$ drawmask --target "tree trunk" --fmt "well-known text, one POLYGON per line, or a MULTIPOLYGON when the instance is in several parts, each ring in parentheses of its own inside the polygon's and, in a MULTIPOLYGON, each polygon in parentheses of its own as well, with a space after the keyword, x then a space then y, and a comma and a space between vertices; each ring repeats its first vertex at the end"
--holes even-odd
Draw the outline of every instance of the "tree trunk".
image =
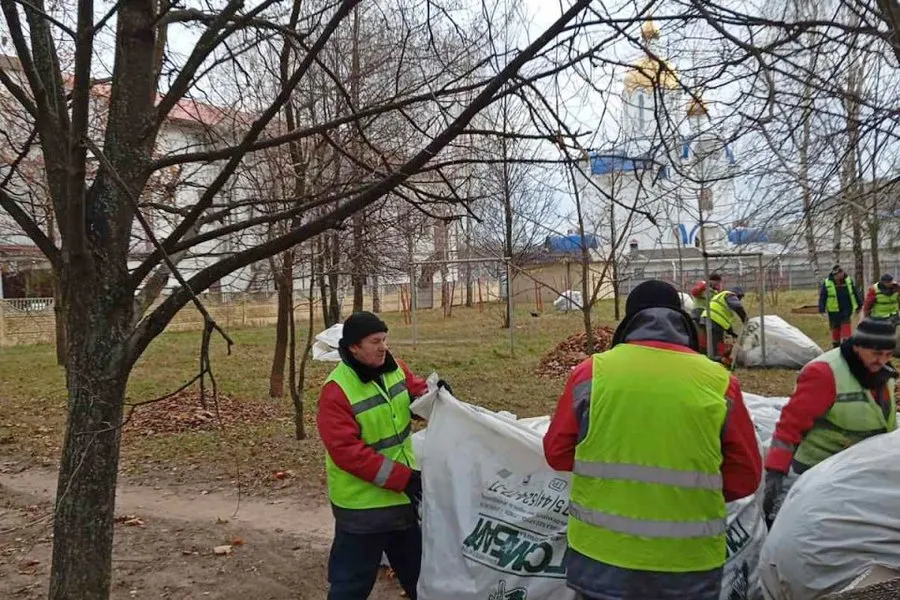
MULTIPOLYGON (((620 321, 620 299, 618 287, 617 244, 617 235, 615 223, 615 209, 614 204, 610 201, 610 230, 611 234, 610 239, 612 263, 613 297, 614 301, 614 317, 616 321, 620 321)), ((680 242, 678 245, 679 261, 681 260, 680 242)))
POLYGON ((852 245, 854 260, 854 279, 857 285, 865 285, 865 262, 864 257, 862 228, 860 216, 858 210, 854 208, 851 213, 852 221, 852 230, 853 240, 852 245))
POLYGON ((353 292, 353 304, 352 308, 353 312, 363 311, 364 307, 364 286, 365 280, 364 269, 365 257, 363 223, 362 213, 358 213, 353 216, 353 248, 351 266, 351 280, 353 292))
POLYGON ((290 323, 293 317, 293 257, 291 252, 284 252, 282 256, 282 265, 276 276, 276 281, 278 301, 275 345, 270 377, 269 395, 273 398, 284 397, 284 374, 287 355, 287 351, 290 323))
POLYGON ((53 291, 54 303, 55 325, 55 345, 57 365, 65 367, 67 354, 66 313, 59 276, 55 271, 53 274, 53 291))
POLYGON ((328 279, 323 289, 323 306, 325 322, 325 328, 330 327, 341 321, 341 312, 338 294, 338 290, 340 281, 338 271, 340 264, 340 247, 338 233, 331 233, 329 242, 326 245, 325 255, 328 266, 325 279, 320 280, 324 282, 328 279), (327 299, 325 295, 327 291, 327 299))
POLYGON ((296 361, 296 332, 293 314, 289 324, 289 346, 290 350, 289 377, 290 392, 294 409, 295 439, 300 440, 306 439, 304 416, 304 399, 307 367, 313 341, 314 327, 314 290, 316 278, 315 269, 315 261, 311 259, 310 264, 311 269, 307 299, 307 317, 306 340, 302 357, 298 369, 296 361))
MULTIPOLYGON (((361 211, 354 214, 352 218, 353 246, 351 268, 351 282, 353 290, 353 312, 364 310, 364 290, 366 265, 365 230, 365 213, 361 211)), ((350 83, 350 95, 355 107, 360 107, 361 68, 360 63, 360 7, 356 6, 353 12, 350 83)), ((358 161, 362 159, 362 131, 353 131, 353 147, 358 161)), ((361 183, 364 178, 363 170, 357 164, 355 168, 356 177, 361 183)), ((362 127, 361 123, 357 122, 357 127, 362 127)))
MULTIPOLYGON (((800 166, 799 175, 803 206, 803 218, 807 250, 815 281, 820 281, 822 277, 818 259, 818 253, 814 229, 813 204, 809 176, 809 150, 811 142, 811 123, 813 111, 813 99, 812 95, 813 87, 812 74, 817 72, 819 53, 816 49, 810 57, 809 76, 804 82, 803 95, 802 138, 799 150, 800 166)), ((815 2, 808 2, 808 7, 811 12, 811 18, 815 18, 817 11, 815 2)), ((809 34, 809 48, 814 47, 815 41, 813 34, 809 34)))
POLYGON ((838 209, 834 219, 833 246, 833 262, 836 264, 840 264, 841 260, 842 242, 842 232, 844 215, 843 214, 843 209, 838 209))
MULTIPOLYGON (((466 262, 464 266, 465 288, 465 306, 471 309, 474 305, 473 280, 472 273, 472 263, 466 262)), ((471 219, 467 217, 464 226, 465 238, 465 257, 467 261, 472 258, 472 248, 471 219)))
MULTIPOLYGON (((116 487, 121 437, 121 425, 126 388, 130 367, 125 360, 125 341, 130 330, 133 305, 130 298, 111 307, 96 293, 96 289, 113 289, 126 283, 109 271, 96 277, 78 273, 79 269, 73 269, 67 309, 67 330, 69 338, 67 381, 69 415, 60 466, 53 532, 53 551, 49 599, 54 600, 107 600, 109 596, 116 487)), ((112 271, 108 263, 96 268, 112 271)))
POLYGON ((334 325, 341 321, 341 309, 338 295, 339 279, 339 275, 334 272, 328 274, 329 288, 329 313, 327 326, 329 327, 334 325))
POLYGON ((877 220, 873 220, 869 228, 870 243, 871 251, 872 277, 872 281, 878 281, 881 275, 880 264, 880 253, 878 245, 879 229, 877 220))
POLYGON ((372 277, 372 281, 371 285, 372 289, 372 313, 381 313, 381 303, 379 285, 379 279, 377 275, 373 274, 372 277))
MULTIPOLYGON (((511 261, 513 253, 513 225, 512 202, 509 181, 509 167, 507 162, 505 162, 507 152, 506 149, 506 138, 502 139, 504 164, 503 165, 503 183, 504 227, 504 253, 507 260, 511 261)), ((503 328, 510 328, 511 316, 509 309, 510 303, 507 301, 504 317, 503 328)), ((507 294, 512 295, 513 291, 512 278, 511 274, 507 279, 507 294)), ((508 272, 512 273, 511 268, 508 272)))

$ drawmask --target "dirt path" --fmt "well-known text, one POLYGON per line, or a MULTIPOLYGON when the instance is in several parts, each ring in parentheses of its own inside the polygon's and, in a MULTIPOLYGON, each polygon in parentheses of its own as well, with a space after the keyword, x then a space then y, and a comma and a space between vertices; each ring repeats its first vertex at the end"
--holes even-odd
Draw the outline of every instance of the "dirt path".
MULTIPOLYGON (((235 491, 209 491, 182 486, 141 486, 124 483, 118 489, 116 515, 135 515, 141 522, 133 525, 116 523, 111 600, 154 599, 181 600, 298 600, 323 600, 327 595, 326 570, 328 547, 332 537, 333 520, 328 506, 310 506, 297 499, 269 500, 243 497, 239 505, 235 491), (230 554, 215 555, 214 547, 230 544, 230 554)), ((0 473, 0 598, 39 600, 47 597, 52 544, 50 514, 56 486, 56 474, 45 470, 29 470, 16 474, 0 473)), ((370 600, 401 600, 400 590, 394 581, 381 577, 370 600)))
MULTIPOLYGON (((331 541, 333 533, 333 518, 329 506, 311 507, 291 499, 265 500, 244 497, 239 500, 237 493, 211 492, 185 492, 177 489, 130 485, 126 483, 118 486, 116 502, 117 515, 134 515, 180 521, 214 523, 224 521, 231 521, 239 525, 245 524, 256 530, 304 535, 311 541, 318 542, 327 548, 331 541)), ((0 488, 8 488, 14 492, 50 500, 54 498, 56 493, 57 476, 55 472, 31 470, 16 474, 0 474, 0 488)))

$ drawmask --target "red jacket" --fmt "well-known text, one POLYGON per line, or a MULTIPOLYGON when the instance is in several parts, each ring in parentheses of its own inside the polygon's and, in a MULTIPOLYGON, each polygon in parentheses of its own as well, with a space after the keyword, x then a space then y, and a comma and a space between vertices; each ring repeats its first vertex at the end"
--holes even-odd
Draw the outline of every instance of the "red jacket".
MULTIPOLYGON (((761 482, 762 463, 754 426, 744 402, 739 382, 733 375, 725 395, 731 403, 722 439, 722 446, 724 459, 721 471, 723 479, 723 493, 726 501, 733 501, 754 494, 761 482)), ((575 368, 569 378, 543 443, 546 460, 551 467, 559 471, 572 471, 579 428, 574 408, 573 391, 577 385, 593 378, 593 359, 587 359, 575 368)), ((670 343, 645 341, 633 343, 656 348, 687 352, 693 352, 688 348, 670 343)))
POLYGON ((863 314, 867 317, 871 316, 871 312, 876 302, 876 288, 880 285, 876 283, 868 288, 863 305, 863 314))
MULTIPOLYGON (((373 482, 386 458, 362 442, 360 427, 354 416, 348 399, 338 384, 334 382, 327 382, 321 390, 317 416, 317 428, 327 452, 339 468, 365 481, 373 482)), ((395 463, 384 487, 393 491, 402 492, 409 480, 412 470, 404 464, 395 463)), ((406 376, 406 386, 411 397, 422 396, 427 390, 427 385, 424 379, 414 375, 405 364, 397 359, 397 364, 402 368, 406 376)))
MULTIPOLYGON (((773 443, 767 453, 765 465, 765 469, 787 473, 790 468, 795 450, 800 444, 808 431, 812 429, 816 420, 824 416, 835 402, 837 392, 833 373, 830 366, 823 362, 810 362, 802 369, 798 377, 795 389, 787 404, 783 407, 773 435, 773 442, 777 439, 781 444, 773 443)), ((876 398, 888 398, 888 391, 885 387, 876 394, 876 398)))
MULTIPOLYGON (((706 281, 702 280, 696 282, 690 292, 692 297, 697 298, 705 298, 706 285, 706 281)), ((713 294, 716 292, 713 290, 713 294)))

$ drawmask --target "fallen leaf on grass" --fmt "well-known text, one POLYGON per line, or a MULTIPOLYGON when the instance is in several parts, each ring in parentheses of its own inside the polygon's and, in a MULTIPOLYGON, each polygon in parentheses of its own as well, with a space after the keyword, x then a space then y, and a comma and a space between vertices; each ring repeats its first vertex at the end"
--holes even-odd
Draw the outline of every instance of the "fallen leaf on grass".
POLYGON ((231 545, 233 546, 237 546, 244 545, 244 542, 245 543, 243 539, 239 537, 236 537, 231 540, 231 545))
POLYGON ((120 516, 115 519, 116 523, 119 523, 128 526, 141 526, 141 527, 145 525, 144 521, 139 517, 135 515, 123 515, 125 516, 120 516))
POLYGON ((214 548, 213 551, 215 555, 227 555, 232 553, 232 545, 222 545, 214 548))

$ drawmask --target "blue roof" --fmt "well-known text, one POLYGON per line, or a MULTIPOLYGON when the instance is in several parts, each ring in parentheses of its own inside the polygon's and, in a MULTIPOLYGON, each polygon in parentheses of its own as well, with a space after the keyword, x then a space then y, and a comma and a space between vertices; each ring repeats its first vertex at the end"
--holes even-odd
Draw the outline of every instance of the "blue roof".
POLYGON ((614 153, 604 154, 594 152, 589 154, 589 158, 591 165, 591 174, 596 175, 603 175, 611 173, 620 172, 651 171, 659 173, 659 177, 666 179, 668 178, 668 168, 653 159, 644 157, 637 157, 614 153))
POLYGON ((728 239, 730 243, 737 245, 743 245, 757 243, 769 243, 769 236, 767 231, 762 229, 734 229, 728 232, 728 239))
POLYGON ((598 236, 592 234, 588 234, 583 237, 575 234, 564 236, 548 236, 545 241, 545 247, 552 253, 571 253, 580 252, 584 246, 590 249, 597 249, 600 245, 598 236))

